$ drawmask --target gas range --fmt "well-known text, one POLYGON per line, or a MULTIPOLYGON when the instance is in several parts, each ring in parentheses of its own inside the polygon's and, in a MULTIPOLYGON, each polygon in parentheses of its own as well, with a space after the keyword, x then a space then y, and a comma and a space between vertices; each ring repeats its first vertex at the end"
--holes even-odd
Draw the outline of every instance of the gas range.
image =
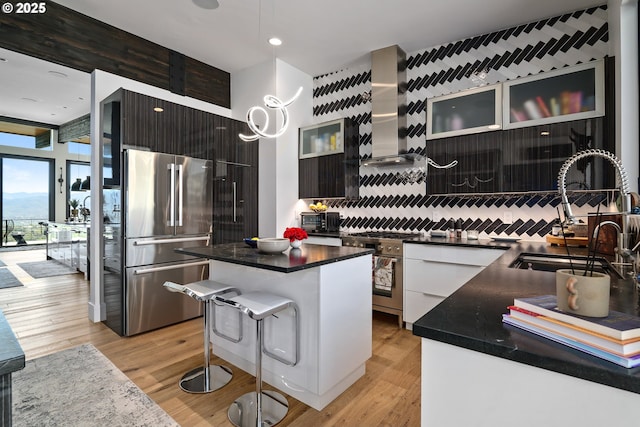
POLYGON ((343 246, 359 247, 366 248, 373 248, 376 255, 381 255, 402 256, 402 241, 410 238, 420 237, 420 233, 399 232, 387 231, 368 231, 349 234, 349 235, 342 238, 343 246))

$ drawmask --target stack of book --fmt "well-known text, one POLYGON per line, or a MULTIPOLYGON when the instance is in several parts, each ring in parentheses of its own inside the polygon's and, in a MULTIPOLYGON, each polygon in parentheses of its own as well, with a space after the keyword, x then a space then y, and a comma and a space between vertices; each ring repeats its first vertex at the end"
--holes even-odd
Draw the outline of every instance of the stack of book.
POLYGON ((534 297, 514 299, 514 304, 508 307, 509 313, 503 315, 503 322, 535 334, 628 368, 640 366, 640 317, 610 310, 608 317, 596 318, 575 315, 558 311, 555 294, 534 297))

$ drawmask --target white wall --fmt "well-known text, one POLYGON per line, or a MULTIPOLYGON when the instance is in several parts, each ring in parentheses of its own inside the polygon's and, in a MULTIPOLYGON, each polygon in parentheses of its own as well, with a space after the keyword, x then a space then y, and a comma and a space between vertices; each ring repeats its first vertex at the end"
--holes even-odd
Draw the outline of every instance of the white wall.
POLYGON ((276 236, 280 237, 284 231, 286 227, 299 226, 295 206, 298 201, 298 128, 312 124, 313 117, 312 112, 312 93, 313 81, 312 77, 284 62, 277 60, 277 96, 284 101, 289 100, 297 91, 299 87, 304 88, 297 100, 287 107, 290 121, 287 131, 277 139, 277 157, 276 162, 277 166, 276 183, 277 198, 276 219, 276 236))
MULTIPOLYGON (((250 68, 245 69, 233 75, 231 81, 231 101, 233 118, 242 121, 246 120, 246 112, 253 106, 263 106, 263 97, 267 94, 275 94, 274 74, 275 68, 273 62, 268 61, 250 68)), ((273 236, 276 228, 276 199, 275 195, 276 183, 276 158, 275 141, 262 138, 259 142, 258 216, 258 235, 263 236, 273 236)), ((269 120, 273 125, 275 114, 269 114, 269 120)), ((263 121, 256 123, 263 128, 263 121)), ((256 120, 263 119, 256 115, 256 120)))
POLYGON ((640 177, 639 148, 640 133, 638 119, 639 94, 638 45, 638 0, 608 0, 611 56, 615 56, 616 116, 616 151, 624 166, 629 177, 631 191, 638 192, 638 178, 640 177))
MULTIPOLYGON (((292 98, 300 87, 304 87, 301 95, 287 108, 289 115, 289 125, 287 131, 276 139, 261 139, 259 143, 259 165, 258 228, 260 236, 281 236, 286 227, 296 225, 295 205, 298 201, 298 127, 312 123, 312 77, 282 61, 276 59, 241 71, 232 76, 232 93, 233 118, 245 121, 247 110, 254 106, 264 107, 263 98, 266 94, 274 95, 284 102, 292 98)), ((269 117, 270 123, 266 133, 275 133, 282 125, 282 115, 272 111, 269 117)))

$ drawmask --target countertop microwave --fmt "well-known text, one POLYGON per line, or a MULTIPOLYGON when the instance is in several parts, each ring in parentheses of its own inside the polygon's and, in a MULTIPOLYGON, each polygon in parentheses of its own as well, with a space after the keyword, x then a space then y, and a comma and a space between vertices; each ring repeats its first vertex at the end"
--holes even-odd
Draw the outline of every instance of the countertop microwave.
POLYGON ((308 232, 338 232, 340 227, 340 216, 339 212, 301 212, 301 228, 308 232))

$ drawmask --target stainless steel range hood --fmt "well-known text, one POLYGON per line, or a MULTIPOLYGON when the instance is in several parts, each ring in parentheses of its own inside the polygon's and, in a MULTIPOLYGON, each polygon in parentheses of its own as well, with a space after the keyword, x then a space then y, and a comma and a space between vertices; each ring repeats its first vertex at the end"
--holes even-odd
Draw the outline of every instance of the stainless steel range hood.
POLYGON ((371 52, 372 69, 371 73, 372 85, 372 158, 362 161, 362 166, 383 166, 413 164, 417 154, 407 153, 406 130, 406 53, 396 45, 371 52))

